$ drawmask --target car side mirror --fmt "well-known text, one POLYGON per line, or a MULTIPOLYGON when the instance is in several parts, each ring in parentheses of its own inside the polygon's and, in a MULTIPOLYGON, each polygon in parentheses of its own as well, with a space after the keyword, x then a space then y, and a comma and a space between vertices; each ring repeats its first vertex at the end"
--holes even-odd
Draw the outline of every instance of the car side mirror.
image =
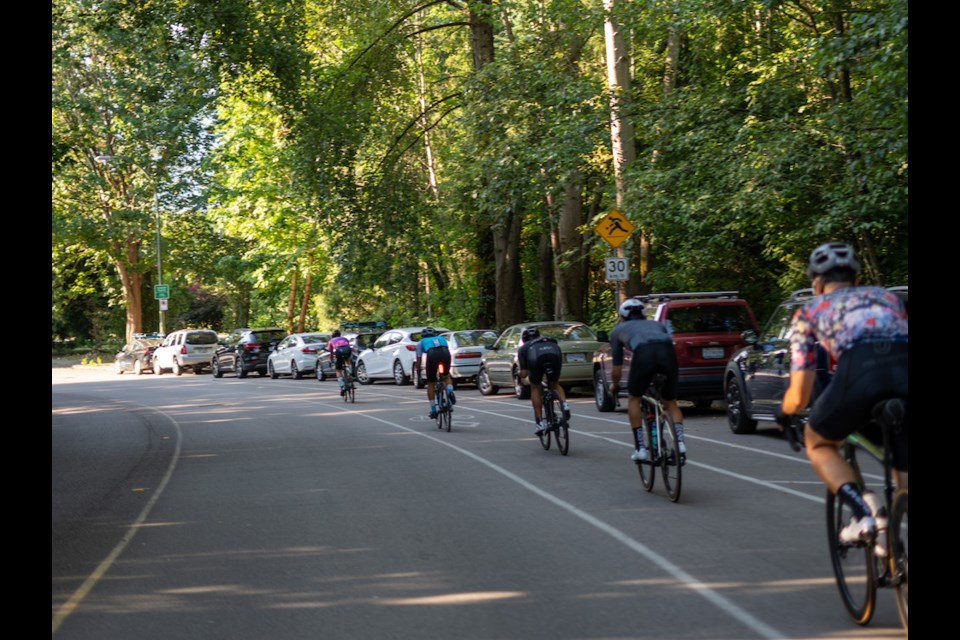
POLYGON ((609 342, 609 335, 606 331, 602 330, 601 330, 597 332, 597 340, 601 342, 609 342))
POLYGON ((748 345, 756 346, 758 342, 758 336, 756 332, 751 329, 743 331, 740 335, 741 339, 748 345))
POLYGON ((496 351, 497 349, 495 343, 485 343, 484 345, 485 349, 490 350, 496 351))

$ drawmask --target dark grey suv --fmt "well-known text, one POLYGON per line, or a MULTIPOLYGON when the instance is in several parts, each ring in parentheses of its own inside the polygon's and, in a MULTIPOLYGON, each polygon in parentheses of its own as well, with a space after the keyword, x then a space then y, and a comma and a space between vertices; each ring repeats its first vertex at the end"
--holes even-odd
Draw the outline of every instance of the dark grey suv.
POLYGON ((261 376, 266 375, 268 370, 268 356, 287 335, 285 331, 277 327, 258 328, 242 328, 236 329, 224 339, 220 341, 218 347, 211 360, 212 373, 215 378, 220 378, 225 373, 235 373, 237 377, 242 378, 255 371, 261 376))

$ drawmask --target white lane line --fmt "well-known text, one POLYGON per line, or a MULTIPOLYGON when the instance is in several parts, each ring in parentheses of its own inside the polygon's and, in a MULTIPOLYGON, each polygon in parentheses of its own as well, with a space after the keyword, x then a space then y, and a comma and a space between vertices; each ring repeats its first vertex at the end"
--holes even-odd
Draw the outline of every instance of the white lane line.
POLYGON ((57 611, 53 618, 52 625, 52 634, 56 632, 63 622, 76 608, 97 583, 106 573, 133 538, 163 492, 172 474, 180 456, 182 436, 178 423, 170 416, 161 410, 145 405, 135 405, 153 411, 170 420, 176 432, 176 441, 175 450, 169 465, 160 483, 138 516, 118 543, 105 558, 74 592, 70 597, 57 611))
MULTIPOLYGON (((648 547, 607 523, 542 489, 508 470, 472 452, 453 444, 448 441, 369 414, 359 414, 364 417, 409 433, 420 436, 451 449, 489 468, 535 494, 561 508, 610 536, 630 549, 650 560, 689 589, 693 590, 726 614, 742 623, 763 638, 774 639, 787 637, 707 586, 702 582, 648 547)), ((331 408, 335 407, 347 412, 350 408, 329 404, 331 408)), ((473 411, 482 411, 472 407, 473 411)), ((501 416, 519 420, 509 416, 501 416)))

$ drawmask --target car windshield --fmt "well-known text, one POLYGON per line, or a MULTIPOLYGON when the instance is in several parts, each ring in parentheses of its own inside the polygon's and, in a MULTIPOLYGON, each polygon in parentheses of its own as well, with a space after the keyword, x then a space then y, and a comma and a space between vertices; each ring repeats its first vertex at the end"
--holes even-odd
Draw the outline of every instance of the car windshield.
POLYGON ((591 341, 596 341, 597 337, 591 328, 586 325, 580 324, 558 324, 556 325, 542 325, 537 327, 541 336, 555 339, 559 342, 566 341, 578 341, 582 340, 591 341))
POLYGON ((458 332, 453 334, 458 346, 482 346, 488 343, 495 341, 498 337, 496 333, 492 331, 472 331, 468 332, 458 332))
POLYGON ((705 305, 688 307, 675 307, 670 310, 668 318, 670 328, 672 333, 695 333, 718 332, 740 333, 753 327, 745 307, 738 305, 705 305))
POLYGON ((218 337, 216 333, 209 331, 193 331, 187 333, 185 341, 189 344, 202 345, 217 344, 218 337))

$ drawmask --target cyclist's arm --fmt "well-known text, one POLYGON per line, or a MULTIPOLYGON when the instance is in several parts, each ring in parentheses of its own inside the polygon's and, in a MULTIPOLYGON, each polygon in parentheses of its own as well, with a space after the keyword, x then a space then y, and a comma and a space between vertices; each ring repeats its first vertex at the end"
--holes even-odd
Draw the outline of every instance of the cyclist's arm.
POLYGON ((804 370, 791 371, 790 376, 790 382, 783 399, 781 407, 782 412, 787 415, 794 415, 805 409, 811 396, 816 376, 815 370, 806 369, 804 370))

